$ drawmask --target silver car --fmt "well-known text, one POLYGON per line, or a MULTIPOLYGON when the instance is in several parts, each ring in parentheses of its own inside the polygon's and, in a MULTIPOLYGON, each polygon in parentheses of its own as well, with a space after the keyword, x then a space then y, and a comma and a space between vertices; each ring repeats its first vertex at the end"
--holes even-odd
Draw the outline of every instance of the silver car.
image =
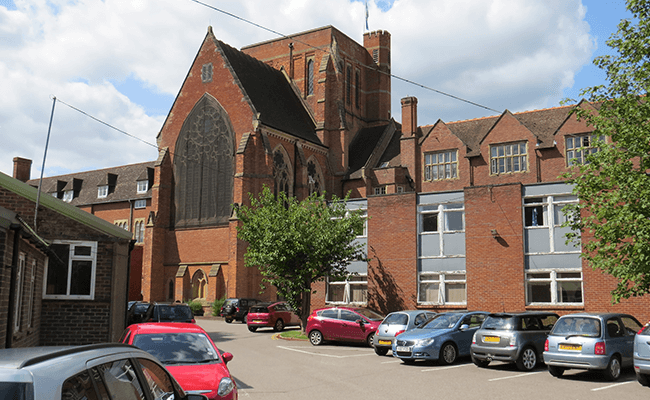
POLYGON ((407 310, 394 312, 387 315, 379 326, 373 339, 373 346, 376 354, 383 356, 391 349, 396 336, 404 332, 419 326, 437 314, 435 312, 420 310, 407 310))
POLYGON ((637 334, 635 337, 634 346, 634 367, 638 382, 645 386, 650 386, 650 320, 637 334))
POLYGON ((633 350, 635 334, 641 328, 641 324, 632 315, 615 313, 579 313, 562 316, 557 322, 547 338, 543 355, 546 364, 551 375, 559 377, 568 369, 601 370, 607 380, 615 380, 619 378, 621 373, 621 368, 633 366, 633 350))

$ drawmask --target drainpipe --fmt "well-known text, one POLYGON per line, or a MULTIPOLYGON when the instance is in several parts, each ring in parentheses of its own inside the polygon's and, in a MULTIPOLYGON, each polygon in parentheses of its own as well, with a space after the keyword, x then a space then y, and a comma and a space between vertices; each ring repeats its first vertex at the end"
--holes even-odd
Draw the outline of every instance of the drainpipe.
POLYGON ((5 342, 5 348, 11 348, 13 343, 14 315, 16 285, 15 283, 17 275, 17 268, 19 260, 19 253, 20 235, 21 227, 17 224, 11 224, 10 229, 14 231, 14 238, 11 268, 9 291, 8 314, 6 335, 5 342))

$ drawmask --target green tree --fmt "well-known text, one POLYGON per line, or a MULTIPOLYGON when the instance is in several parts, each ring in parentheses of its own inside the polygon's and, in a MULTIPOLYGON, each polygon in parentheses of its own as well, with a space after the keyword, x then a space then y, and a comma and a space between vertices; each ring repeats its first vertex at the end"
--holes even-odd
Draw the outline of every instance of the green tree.
POLYGON ((242 223, 238 230, 238 237, 248 243, 245 255, 245 266, 259 268, 262 275, 262 290, 269 284, 275 286, 279 295, 286 299, 300 317, 304 330, 310 310, 311 288, 312 283, 323 280, 327 277, 340 278, 348 275, 346 267, 351 261, 366 259, 363 246, 355 241, 357 234, 362 231, 365 223, 361 210, 353 211, 346 209, 347 197, 343 199, 334 198, 330 203, 326 201, 324 195, 313 194, 301 202, 281 192, 276 198, 266 186, 257 198, 250 194, 251 206, 241 206, 238 210, 238 216, 242 223))
POLYGON ((600 269, 616 278, 618 282, 612 293, 612 302, 618 302, 622 299, 647 294, 650 288, 650 178, 647 174, 650 169, 650 104, 646 98, 650 84, 650 2, 646 0, 628 0, 627 8, 634 16, 633 20, 622 20, 619 24, 617 33, 611 35, 607 43, 617 54, 598 57, 594 61, 595 65, 606 72, 608 84, 584 89, 580 94, 597 107, 597 113, 589 107, 576 107, 577 116, 594 127, 596 137, 608 138, 607 143, 597 140, 592 144, 601 150, 586 157, 588 163, 576 167, 574 171, 564 176, 574 185, 574 192, 580 199, 580 203, 570 207, 570 221, 565 225, 573 228, 575 233, 568 235, 568 239, 580 243, 580 231, 587 238, 583 243, 582 257, 595 269, 600 269))

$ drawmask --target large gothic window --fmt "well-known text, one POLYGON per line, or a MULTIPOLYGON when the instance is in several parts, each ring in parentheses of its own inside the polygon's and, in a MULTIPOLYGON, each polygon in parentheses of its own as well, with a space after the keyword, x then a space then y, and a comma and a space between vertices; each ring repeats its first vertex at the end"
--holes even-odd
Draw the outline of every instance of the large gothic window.
POLYGON ((227 222, 230 216, 233 192, 235 138, 233 129, 226 111, 212 96, 205 94, 196 104, 184 122, 177 140, 174 158, 175 180, 175 221, 176 227, 210 226, 227 222))
POLYGON ((309 194, 315 193, 319 195, 323 194, 324 189, 323 184, 323 177, 319 165, 315 159, 310 158, 307 164, 309 194))
POLYGON ((199 269, 195 273, 192 279, 192 299, 205 299, 207 295, 206 291, 207 287, 207 280, 203 271, 199 269))
POLYGON ((273 153, 273 166, 274 188, 274 194, 276 195, 280 192, 285 192, 289 197, 293 196, 293 185, 291 167, 288 155, 287 155, 285 150, 279 145, 273 153))

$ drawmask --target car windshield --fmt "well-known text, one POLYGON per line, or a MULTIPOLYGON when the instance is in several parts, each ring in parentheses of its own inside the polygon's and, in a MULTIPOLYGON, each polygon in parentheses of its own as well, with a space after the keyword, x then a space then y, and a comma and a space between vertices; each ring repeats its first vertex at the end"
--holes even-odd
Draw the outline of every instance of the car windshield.
POLYGON ((188 320, 192 319, 191 310, 186 306, 157 305, 156 308, 156 315, 155 319, 162 320, 172 321, 177 320, 188 320))
POLYGON ((453 328, 460 319, 462 318, 463 314, 438 314, 431 319, 426 323, 417 328, 420 329, 446 329, 453 328))
POLYGON ((151 305, 146 303, 142 304, 136 304, 134 309, 134 313, 139 314, 146 312, 150 306, 151 305))
POLYGON ((500 330, 511 330, 516 329, 516 318, 511 316, 503 316, 491 315, 486 318, 481 328, 483 329, 500 330))
POLYGON ((551 333, 553 335, 571 336, 570 335, 578 336, 601 337, 601 324, 599 319, 587 317, 566 317, 564 318, 560 318, 555 325, 551 333))
POLYGON ((382 324, 385 325, 392 325, 390 324, 399 325, 407 325, 408 321, 408 316, 407 314, 399 313, 393 313, 391 314, 390 314, 383 320, 382 324))
POLYGON ((205 334, 201 333, 158 333, 154 334, 141 334, 134 336, 133 345, 148 352, 160 360, 163 364, 204 363, 220 362, 220 359, 215 349, 205 334))
POLYGON ((360 309, 354 310, 359 314, 367 318, 372 321, 382 321, 384 318, 384 316, 372 310, 364 308, 360 309))

